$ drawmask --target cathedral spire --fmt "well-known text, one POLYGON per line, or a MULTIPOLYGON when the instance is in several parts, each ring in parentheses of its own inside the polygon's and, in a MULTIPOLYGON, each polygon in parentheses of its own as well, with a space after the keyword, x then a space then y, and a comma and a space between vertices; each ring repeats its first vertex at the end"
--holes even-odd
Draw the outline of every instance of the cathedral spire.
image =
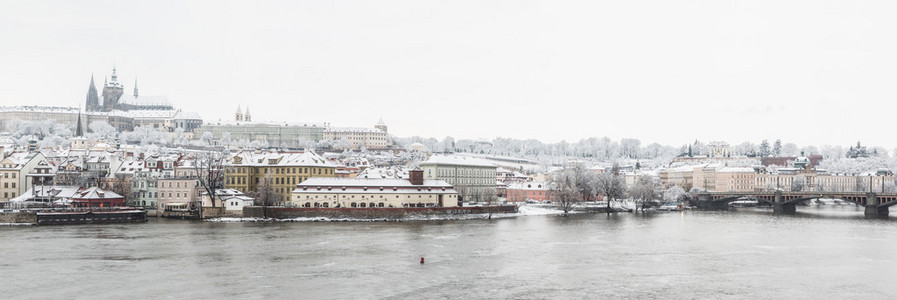
POLYGON ((112 82, 117 82, 117 74, 115 64, 113 67, 111 78, 112 82))
POLYGON ((93 74, 91 74, 91 79, 86 99, 85 106, 86 111, 94 111, 98 110, 99 106, 99 98, 98 93, 96 88, 93 74))
POLYGON ((81 117, 81 113, 80 109, 79 109, 76 127, 75 137, 82 137, 83 135, 82 121, 81 117))
POLYGON ((135 77, 135 82, 133 95, 136 99, 138 96, 138 89, 137 84, 137 80, 135 77))
POLYGON ((247 107, 245 111, 244 118, 244 120, 247 122, 251 122, 251 117, 250 112, 248 106, 247 107))

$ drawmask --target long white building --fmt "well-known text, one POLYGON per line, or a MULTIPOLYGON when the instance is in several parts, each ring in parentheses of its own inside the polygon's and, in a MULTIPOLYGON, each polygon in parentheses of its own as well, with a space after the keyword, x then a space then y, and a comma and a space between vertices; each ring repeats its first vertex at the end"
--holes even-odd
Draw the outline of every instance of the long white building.
POLYGON ((382 208, 423 207, 455 207, 459 206, 458 194, 451 185, 442 180, 424 179, 421 170, 411 171, 410 179, 380 178, 311 178, 297 185, 292 194, 291 203, 298 207, 382 208))

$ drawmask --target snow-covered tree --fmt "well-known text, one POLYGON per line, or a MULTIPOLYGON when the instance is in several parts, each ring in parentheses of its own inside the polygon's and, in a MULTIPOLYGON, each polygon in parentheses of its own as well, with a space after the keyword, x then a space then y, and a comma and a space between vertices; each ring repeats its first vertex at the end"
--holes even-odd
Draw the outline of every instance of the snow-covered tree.
POLYGON ((118 135, 118 131, 113 126, 108 123, 104 121, 92 121, 88 126, 90 133, 88 134, 88 138, 99 139, 105 139, 110 140, 116 138, 118 135))
POLYGON ((681 187, 675 185, 670 187, 663 191, 662 199, 666 202, 675 202, 683 200, 687 194, 681 187))
POLYGON ((554 173, 549 184, 551 197, 559 208, 563 210, 565 215, 572 210, 575 204, 581 202, 580 192, 576 184, 576 176, 574 170, 567 169, 554 173))
POLYGON ((797 192, 799 192, 805 190, 807 186, 807 180, 805 176, 803 175, 799 175, 795 177, 794 178, 791 185, 791 190, 797 192))
POLYGON ((208 131, 204 131, 201 136, 200 139, 201 144, 207 146, 212 146, 212 140, 214 139, 214 135, 212 132, 208 131))
POLYGON ((612 202, 623 197, 626 190, 626 186, 625 179, 619 174, 618 167, 615 165, 611 171, 598 174, 596 177, 596 187, 598 192, 606 198, 607 202, 607 208, 610 210, 612 202))
POLYGON ((657 197, 657 190, 659 185, 655 182, 654 177, 643 175, 637 178, 635 182, 630 188, 629 194, 632 199, 636 201, 636 211, 640 208, 644 212, 647 207, 653 205, 657 197))

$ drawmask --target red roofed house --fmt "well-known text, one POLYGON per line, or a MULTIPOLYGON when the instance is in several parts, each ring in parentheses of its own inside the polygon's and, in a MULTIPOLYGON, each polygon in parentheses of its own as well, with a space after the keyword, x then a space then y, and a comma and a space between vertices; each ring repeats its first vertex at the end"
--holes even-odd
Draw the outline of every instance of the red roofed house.
POLYGON ((72 205, 76 207, 103 207, 124 206, 124 197, 118 194, 95 187, 91 187, 79 191, 72 199, 72 205))

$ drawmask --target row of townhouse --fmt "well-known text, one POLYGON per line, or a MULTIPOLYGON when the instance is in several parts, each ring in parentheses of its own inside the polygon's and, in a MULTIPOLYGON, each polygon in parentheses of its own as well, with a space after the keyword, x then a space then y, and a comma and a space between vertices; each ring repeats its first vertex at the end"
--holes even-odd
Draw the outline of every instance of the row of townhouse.
POLYGON ((660 173, 661 183, 665 186, 677 185, 687 187, 693 187, 711 191, 728 192, 744 192, 779 189, 789 191, 890 191, 894 189, 895 178, 891 172, 875 172, 860 174, 833 174, 812 170, 792 168, 783 168, 774 173, 770 173, 759 167, 727 167, 710 164, 665 170, 660 173))

